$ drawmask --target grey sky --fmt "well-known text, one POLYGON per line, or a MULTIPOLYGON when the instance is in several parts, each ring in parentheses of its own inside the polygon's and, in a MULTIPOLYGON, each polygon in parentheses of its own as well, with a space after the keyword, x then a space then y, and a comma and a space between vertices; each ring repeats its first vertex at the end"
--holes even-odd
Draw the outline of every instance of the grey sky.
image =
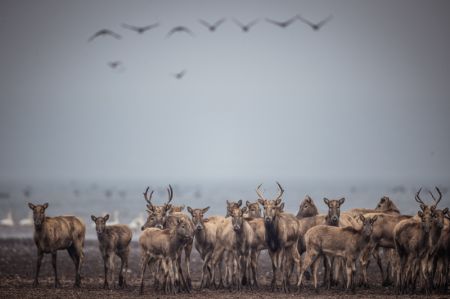
POLYGON ((171 179, 289 178, 364 179, 450 179, 450 1, 444 1, 103 1, 45 1, 1 0, 0 5, 0 179, 129 179, 148 178, 171 179), (335 18, 318 33, 298 21, 284 31, 266 22, 265 16, 282 21, 298 13, 312 20, 319 20, 333 14, 335 18), (159 27, 141 36, 122 28, 121 23, 147 25, 158 21, 162 23, 159 27), (100 28, 110 28, 124 37, 119 41, 106 37, 87 43, 89 37, 100 28), (212 22, 226 16, 227 20, 213 35, 197 22, 199 17, 212 22), (261 21, 246 35, 231 21, 234 16, 245 22, 259 17, 261 21), (167 39, 166 33, 175 25, 186 25, 194 31, 195 38, 180 34, 167 39), (126 68, 124 72, 114 72, 106 64, 113 60, 122 60, 126 68), (174 79, 170 74, 187 69, 187 75, 181 80, 174 79))

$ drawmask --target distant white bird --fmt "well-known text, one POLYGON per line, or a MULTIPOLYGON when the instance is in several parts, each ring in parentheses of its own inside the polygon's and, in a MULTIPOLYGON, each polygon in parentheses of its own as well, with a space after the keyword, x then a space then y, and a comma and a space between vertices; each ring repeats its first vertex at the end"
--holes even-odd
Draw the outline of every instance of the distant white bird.
POLYGON ((14 226, 14 222, 12 217, 12 213, 10 209, 7 214, 7 217, 3 219, 0 220, 0 226, 6 226, 10 227, 14 226))
POLYGON ((19 225, 22 226, 32 226, 34 224, 33 215, 31 211, 30 211, 27 217, 28 218, 24 218, 19 221, 19 225))
POLYGON ((141 228, 145 223, 146 219, 144 218, 143 213, 139 213, 139 215, 133 219, 131 221, 128 225, 132 230, 137 230, 137 231, 141 229, 141 228))
POLYGON ((113 214, 113 218, 110 218, 110 220, 108 220, 107 224, 109 225, 113 225, 120 224, 119 219, 119 211, 117 210, 115 210, 113 214))

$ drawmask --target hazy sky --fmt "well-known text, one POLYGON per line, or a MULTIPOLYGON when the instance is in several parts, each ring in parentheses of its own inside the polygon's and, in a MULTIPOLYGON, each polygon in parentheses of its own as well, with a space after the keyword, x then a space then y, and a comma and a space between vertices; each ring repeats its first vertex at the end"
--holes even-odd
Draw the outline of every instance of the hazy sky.
POLYGON ((121 1, 1 0, 0 6, 0 180, 36 179, 131 179, 146 178, 173 179, 292 178, 341 179, 450 180, 450 1, 275 1, 121 1), (334 19, 319 32, 314 32, 302 22, 296 22, 284 30, 267 23, 264 18, 285 20, 298 13, 317 22, 333 13, 334 19), (161 26, 141 36, 120 27, 123 22, 143 26, 159 21, 161 26), (109 28, 123 35, 122 41, 104 37, 88 43, 87 39, 100 28, 109 28), (245 22, 258 18, 262 20, 246 35, 232 22, 233 16, 245 22), (214 34, 198 23, 199 17, 212 22, 222 17, 228 19, 214 34), (166 39, 167 32, 175 25, 189 26, 196 37, 178 34, 166 39), (110 69, 106 63, 114 60, 122 60, 126 69, 121 72, 110 69), (188 71, 181 81, 171 75, 184 69, 188 71))

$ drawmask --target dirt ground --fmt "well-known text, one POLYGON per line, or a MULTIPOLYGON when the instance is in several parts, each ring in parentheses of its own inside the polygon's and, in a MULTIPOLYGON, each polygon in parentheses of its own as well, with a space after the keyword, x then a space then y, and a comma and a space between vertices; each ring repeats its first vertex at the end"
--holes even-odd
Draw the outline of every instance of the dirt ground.
MULTIPOLYGON (((129 265, 129 287, 125 289, 103 290, 103 263, 95 240, 87 241, 85 245, 85 261, 82 268, 82 289, 76 289, 72 287, 74 279, 74 267, 66 251, 59 251, 58 256, 58 273, 63 287, 57 289, 53 289, 53 272, 50 255, 45 256, 41 267, 40 284, 36 289, 32 287, 35 268, 36 254, 36 249, 32 239, 0 239, 0 298, 98 298, 102 297, 117 298, 134 298, 139 296, 139 251, 137 242, 132 243, 129 265)), ((287 297, 336 298, 356 297, 361 298, 378 298, 397 297, 392 287, 381 287, 379 271, 375 267, 373 262, 370 268, 370 289, 357 288, 355 295, 338 288, 328 290, 321 288, 317 294, 313 289, 310 282, 306 280, 306 286, 299 292, 293 291, 287 295, 280 291, 272 293, 269 287, 271 276, 271 270, 269 258, 266 254, 262 253, 260 257, 258 279, 261 286, 258 290, 244 290, 240 292, 224 290, 198 290, 200 276, 201 260, 194 248, 191 259, 191 272, 194 288, 191 294, 181 293, 171 297, 153 289, 148 278, 143 297, 186 298, 238 298, 245 297, 250 299, 255 298, 283 298, 287 297)), ((446 295, 435 295, 430 297, 437 298, 448 298, 446 295)), ((408 296, 407 297, 422 297, 423 295, 408 296)), ((116 262, 118 267, 118 258, 116 262)))

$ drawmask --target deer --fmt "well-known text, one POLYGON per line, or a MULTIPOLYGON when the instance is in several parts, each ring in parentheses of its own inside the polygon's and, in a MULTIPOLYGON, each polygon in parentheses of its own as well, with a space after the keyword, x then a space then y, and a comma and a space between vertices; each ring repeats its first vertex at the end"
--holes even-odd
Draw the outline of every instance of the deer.
MULTIPOLYGON (((210 207, 194 209, 188 206, 187 211, 191 214, 194 227, 194 236, 195 238, 194 245, 196 249, 199 253, 203 261, 202 271, 201 276, 200 289, 202 289, 210 284, 211 280, 215 283, 215 278, 211 276, 211 270, 209 267, 209 263, 211 259, 214 249, 216 245, 216 236, 218 225, 226 219, 222 216, 215 216, 207 218, 204 218, 205 213, 206 214, 210 207), (209 280, 205 276, 207 270, 209 274, 209 280)), ((223 283, 221 279, 221 286, 223 283)))
POLYGON ((402 293, 406 292, 407 287, 414 288, 417 277, 417 272, 419 272, 426 293, 430 292, 429 276, 427 265, 429 251, 434 249, 438 241, 437 234, 441 235, 439 229, 434 222, 435 215, 434 212, 438 203, 443 196, 439 190, 440 198, 434 201, 434 205, 426 205, 420 197, 420 192, 422 188, 416 193, 415 199, 420 205, 421 210, 418 211, 417 215, 407 220, 400 221, 394 228, 394 237, 395 247, 400 260, 400 269, 397 270, 396 286, 397 292, 402 293))
MULTIPOLYGON (((153 205, 151 201, 154 191, 152 190, 150 194, 148 194, 149 186, 143 194, 145 199, 147 203, 147 209, 148 217, 146 223, 142 226, 141 230, 151 227, 155 227, 160 229, 167 228, 167 222, 166 224, 168 218, 167 214, 173 206, 169 203, 173 200, 173 190, 171 185, 169 183, 169 187, 167 188, 168 196, 168 201, 161 206, 157 206, 153 205)), ((183 283, 185 287, 188 292, 192 289, 192 284, 190 274, 190 255, 192 250, 193 240, 191 239, 184 244, 184 248, 185 256, 184 262, 186 270, 186 277, 185 282, 181 266, 181 252, 177 260, 177 264, 178 272, 176 277, 181 276, 183 283)), ((174 215, 185 220, 193 230, 193 226, 187 216, 180 212, 173 212, 169 217, 174 215)))
POLYGON ((362 215, 369 213, 381 213, 399 215, 400 213, 399 209, 397 207, 393 201, 387 196, 382 196, 384 197, 381 197, 375 209, 358 208, 350 209, 344 213, 349 214, 357 219, 359 215, 364 214, 362 215))
POLYGON ((449 270, 450 248, 450 212, 448 208, 443 209, 445 210, 437 210, 435 211, 439 218, 443 216, 443 226, 442 231, 434 261, 433 262, 433 269, 435 283, 435 287, 439 289, 444 292, 448 289, 448 285, 449 283, 448 278, 449 270))
POLYGON ((289 292, 288 285, 289 281, 288 280, 289 269, 287 269, 285 262, 289 258, 297 266, 297 270, 299 271, 301 262, 299 253, 297 247, 300 235, 298 219, 294 215, 283 212, 284 208, 284 203, 281 203, 282 197, 284 190, 280 184, 276 182, 279 189, 279 193, 272 201, 265 198, 260 189, 261 185, 257 187, 256 192, 259 198, 258 201, 264 208, 264 220, 266 235, 266 240, 270 257, 271 257, 273 276, 271 286, 273 291, 276 286, 276 274, 278 269, 282 274, 282 288, 284 292, 289 292))
POLYGON ((58 279, 57 270, 57 251, 65 249, 67 250, 75 266, 75 280, 74 287, 81 287, 81 280, 80 271, 84 256, 83 251, 85 236, 85 225, 82 220, 74 216, 68 216, 46 217, 45 212, 49 205, 47 202, 42 205, 36 205, 28 203, 29 208, 33 211, 34 233, 34 239, 37 249, 37 257, 35 278, 33 283, 33 287, 39 286, 38 278, 42 261, 44 254, 52 253, 52 264, 54 272, 54 284, 55 288, 61 287, 58 279))
POLYGON ((236 202, 226 200, 227 207, 226 214, 226 218, 231 216, 231 213, 234 209, 239 208, 242 206, 242 200, 240 200, 236 202))
POLYGON ((251 202, 247 200, 246 202, 247 210, 246 214, 243 216, 246 218, 252 219, 255 218, 262 218, 261 209, 259 204, 256 200, 256 202, 251 202))
POLYGON ((171 205, 170 209, 168 210, 168 214, 170 215, 177 212, 181 212, 185 209, 185 205, 181 205, 175 206, 177 205, 171 205))
POLYGON ((308 195, 306 195, 304 199, 301 203, 299 207, 299 210, 296 216, 299 219, 315 216, 319 214, 316 206, 312 198, 308 195))
POLYGON ((124 288, 127 286, 127 282, 128 258, 130 250, 130 244, 132 237, 132 231, 128 226, 119 224, 117 225, 105 225, 109 218, 109 214, 107 214, 103 217, 98 217, 91 215, 92 220, 96 226, 97 237, 99 242, 99 249, 104 262, 104 270, 105 274, 104 281, 104 289, 110 288, 114 281, 114 256, 117 255, 121 260, 121 265, 119 275, 119 287, 124 288))
POLYGON ((348 291, 351 288, 354 292, 355 286, 354 279, 356 268, 356 260, 360 252, 369 243, 373 228, 373 223, 377 220, 377 216, 370 218, 366 218, 360 214, 360 219, 363 223, 362 227, 358 229, 350 226, 343 227, 339 227, 327 225, 321 225, 315 226, 308 230, 305 235, 306 255, 300 273, 300 277, 297 285, 300 290, 304 272, 312 265, 313 271, 314 288, 317 290, 317 275, 319 263, 317 262, 319 256, 324 255, 344 258, 345 262, 347 279, 346 287, 348 291))
POLYGON ((155 261, 160 261, 162 271, 164 275, 164 289, 166 293, 175 293, 174 272, 174 268, 173 261, 175 261, 179 250, 187 240, 192 238, 191 231, 188 224, 182 219, 177 218, 175 227, 163 229, 155 228, 146 228, 139 237, 139 244, 141 252, 141 275, 140 294, 142 295, 144 291, 144 277, 147 265, 152 265, 155 261))

